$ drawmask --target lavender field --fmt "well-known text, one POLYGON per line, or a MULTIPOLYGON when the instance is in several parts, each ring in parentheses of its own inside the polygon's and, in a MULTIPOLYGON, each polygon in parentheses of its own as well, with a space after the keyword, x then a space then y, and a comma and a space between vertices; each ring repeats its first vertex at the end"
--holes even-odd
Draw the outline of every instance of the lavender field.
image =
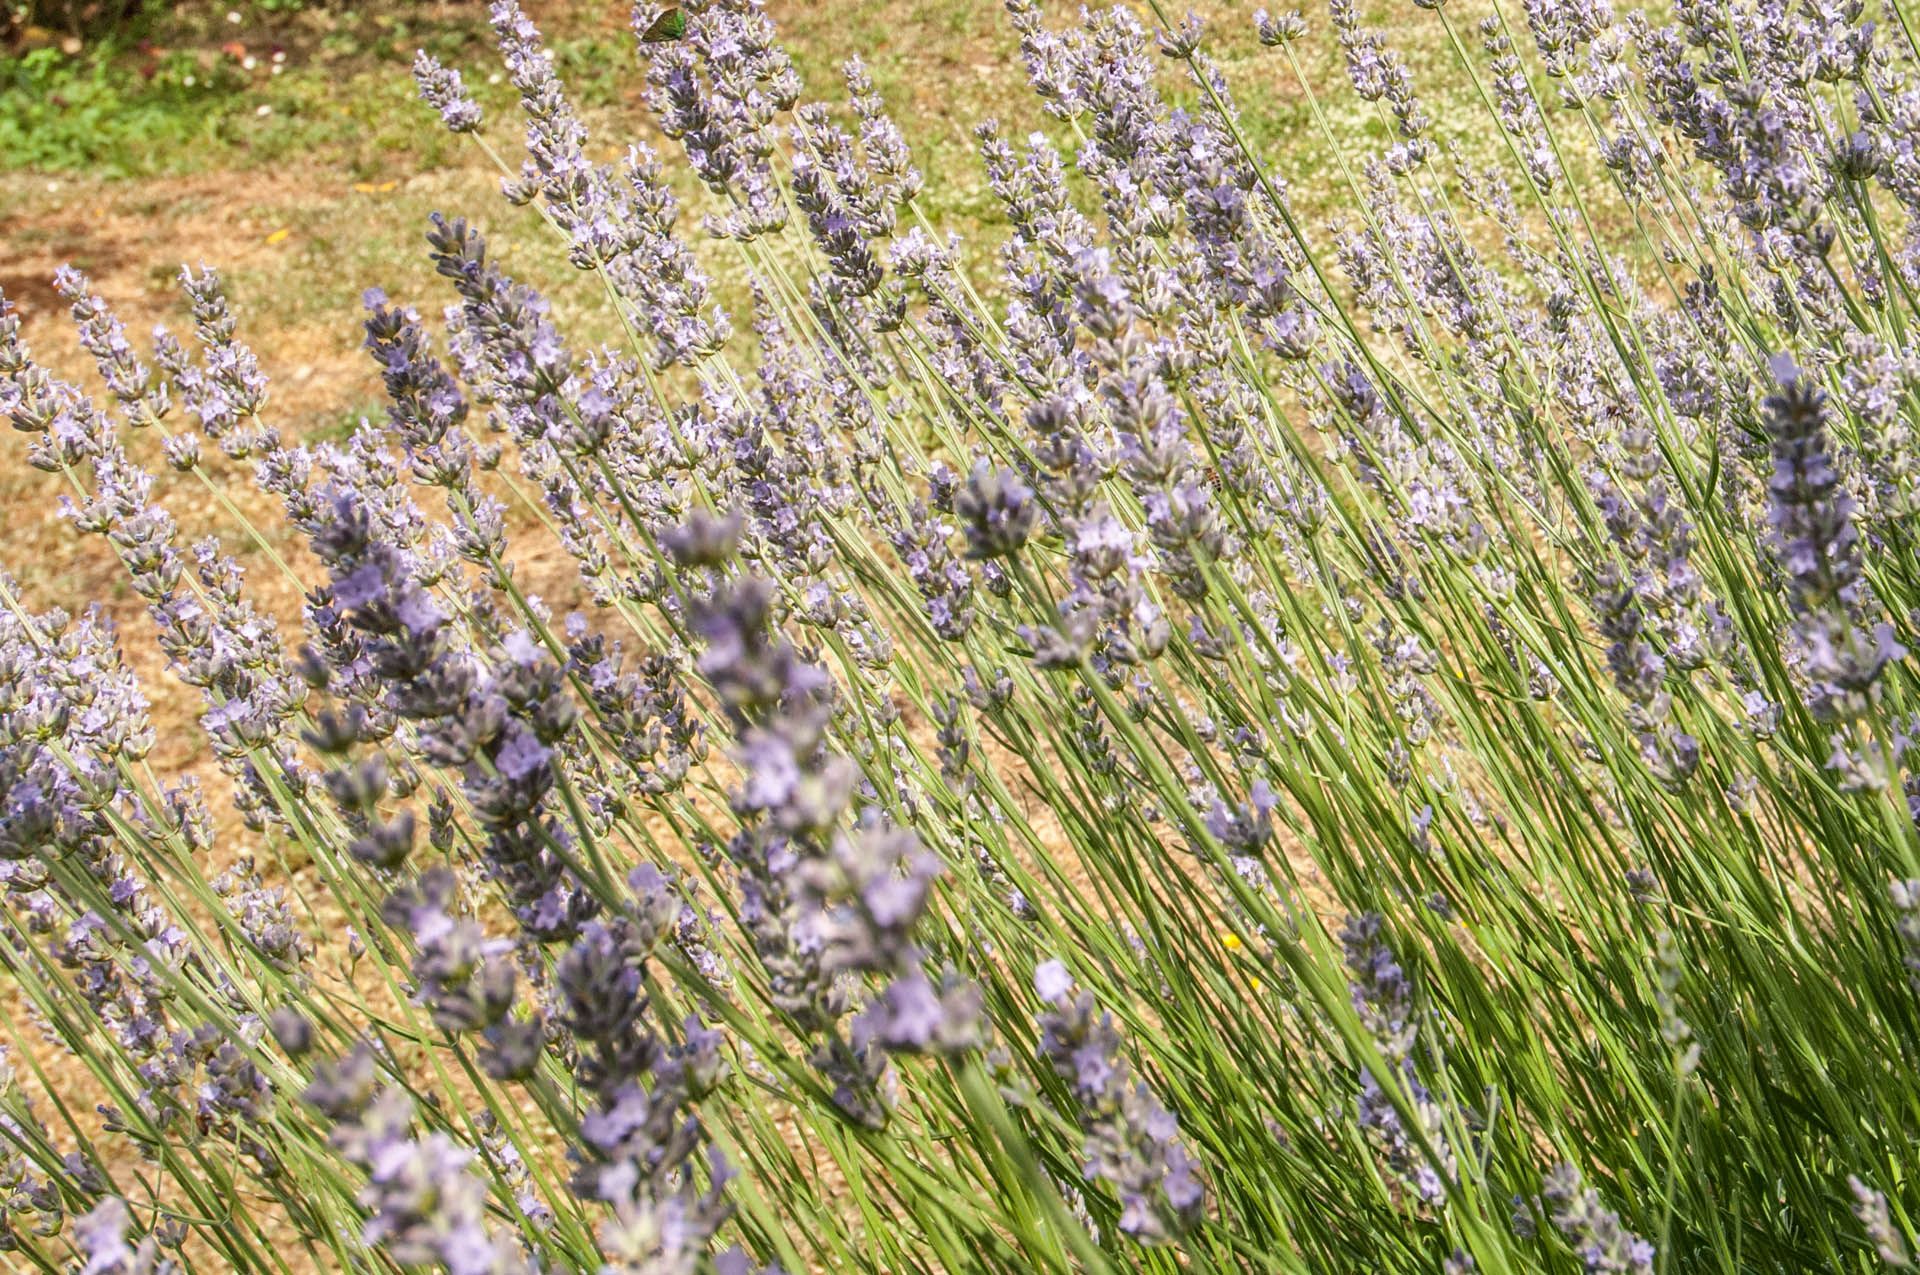
MULTIPOLYGON (((57 332, 0 302, 0 409, 11 425, 0 558, 0 1268, 87 1274, 443 1270, 457 1275, 873 1272, 1870 1273, 1920 1262, 1920 388, 1920 42, 1901 0, 1688 0, 1632 13, 1601 0, 1334 0, 1305 12, 1009 1, 991 14, 1024 92, 930 147, 829 20, 795 40, 759 0, 638 6, 603 98, 634 105, 629 128, 569 87, 579 61, 510 0, 491 3, 487 45, 421 48, 405 125, 495 174, 422 220, 371 216, 356 234, 416 263, 321 255, 375 402, 330 401, 327 376, 282 378, 248 331, 311 318, 312 289, 235 290, 215 259, 179 271, 169 325, 146 332, 75 262, 34 284, 70 320, 57 332), (33 505, 110 570, 98 577, 47 571, 33 505)), ((915 119, 941 116, 942 85, 921 80, 915 119)))

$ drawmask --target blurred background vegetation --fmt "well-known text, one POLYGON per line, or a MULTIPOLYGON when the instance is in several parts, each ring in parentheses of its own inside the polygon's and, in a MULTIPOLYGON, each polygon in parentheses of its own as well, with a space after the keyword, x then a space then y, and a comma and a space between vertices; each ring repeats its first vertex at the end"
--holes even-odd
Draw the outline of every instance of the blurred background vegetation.
MULTIPOLYGON (((444 157, 447 142, 410 107, 412 89, 405 73, 416 47, 469 62, 485 56, 488 36, 484 4, 447 2, 354 4, 328 0, 233 0, 223 3, 168 3, 164 0, 13 0, 4 5, 4 45, 0 47, 0 153, 7 168, 125 178, 180 174, 240 163, 339 162, 365 176, 396 156, 428 165, 444 157)), ((555 29, 555 48, 585 103, 600 107, 618 100, 613 71, 631 65, 616 5, 554 5, 541 17, 555 29)))

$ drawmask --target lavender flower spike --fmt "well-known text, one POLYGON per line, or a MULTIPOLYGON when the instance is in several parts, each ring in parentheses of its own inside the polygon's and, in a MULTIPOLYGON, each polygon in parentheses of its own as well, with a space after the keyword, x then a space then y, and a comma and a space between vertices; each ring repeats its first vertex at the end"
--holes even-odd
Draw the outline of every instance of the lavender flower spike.
POLYGON ((1572 1165, 1562 1164, 1548 1174, 1542 1185, 1542 1200, 1553 1206, 1552 1221, 1574 1250, 1588 1275, 1652 1275, 1656 1252, 1654 1246, 1622 1225, 1618 1215, 1604 1208, 1597 1191, 1582 1188, 1580 1174, 1572 1165))
POLYGON ((1842 487, 1828 438, 1826 396, 1786 355, 1773 359, 1773 370, 1782 388, 1764 403, 1765 424, 1772 441, 1773 471, 1768 487, 1773 547, 1788 578, 1810 709, 1823 720, 1845 720, 1860 717, 1877 698, 1877 685, 1887 666, 1906 655, 1886 623, 1858 623, 1856 614, 1865 610, 1863 567, 1852 519, 1855 504, 1842 487))
POLYGON ((1099 1012, 1091 992, 1078 989, 1062 963, 1052 959, 1035 969, 1035 992, 1053 1008, 1039 1015, 1041 1052, 1061 1079, 1067 1082, 1080 1109, 1085 1178, 1112 1184, 1121 1202, 1120 1230, 1143 1244, 1165 1243, 1199 1222, 1206 1194, 1194 1160, 1179 1137, 1179 1124, 1144 1081, 1136 1080, 1110 1013, 1099 1012))
POLYGON ((1443 1136, 1444 1119, 1440 1107, 1416 1074, 1414 1053, 1419 1029, 1411 982, 1381 936, 1385 925, 1378 913, 1352 917, 1341 932, 1355 1011, 1390 1067, 1399 1073, 1429 1144, 1440 1153, 1438 1166, 1411 1138, 1382 1084, 1388 1078, 1376 1076, 1370 1067, 1361 1069, 1358 1120, 1397 1175, 1430 1204, 1442 1204, 1457 1167, 1443 1136))
POLYGON ((1877 1255, 1886 1266, 1905 1269, 1911 1266, 1906 1243, 1891 1217, 1885 1194, 1871 1187, 1856 1176, 1848 1176, 1848 1187, 1855 1200, 1855 1214, 1877 1255))
POLYGON ((531 1269, 516 1245, 492 1233, 486 1222, 486 1184, 473 1168, 475 1154, 439 1131, 420 1138, 414 1135, 412 1102, 399 1088, 379 1087, 373 1054, 363 1045, 337 1063, 317 1069, 316 1079, 303 1095, 307 1103, 335 1122, 330 1144, 368 1176, 357 1200, 367 1214, 361 1236, 368 1246, 380 1249, 402 1266, 437 1264, 453 1275, 522 1275, 531 1269))
POLYGON ((154 1235, 137 1238, 128 1235, 134 1222, 125 1200, 117 1196, 107 1196, 90 1212, 75 1222, 74 1238, 86 1261, 76 1268, 77 1275, 172 1275, 182 1269, 179 1264, 160 1255, 158 1241, 154 1235))
POLYGON ((445 126, 454 133, 475 132, 483 122, 483 111, 466 90, 461 73, 456 69, 447 67, 431 54, 422 49, 416 55, 412 70, 421 99, 440 115, 445 126))

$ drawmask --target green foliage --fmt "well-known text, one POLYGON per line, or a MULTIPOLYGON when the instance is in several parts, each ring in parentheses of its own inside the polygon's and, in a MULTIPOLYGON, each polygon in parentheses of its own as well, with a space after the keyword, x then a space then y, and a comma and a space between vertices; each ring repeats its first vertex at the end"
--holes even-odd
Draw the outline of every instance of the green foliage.
POLYGON ((171 54, 156 61, 145 75, 108 53, 75 59, 51 47, 0 60, 0 156, 6 167, 54 171, 88 171, 108 176, 137 176, 178 167, 216 141, 219 124, 238 106, 245 79, 228 63, 206 70, 187 54, 171 54))
MULTIPOLYGON (((350 24, 322 38, 323 60, 289 65, 279 76, 250 73, 229 53, 213 57, 183 49, 151 57, 118 43, 104 43, 76 56, 45 47, 0 60, 0 169, 134 178, 299 160, 310 167, 321 156, 356 179, 386 174, 398 159, 415 170, 439 164, 450 151, 447 138, 418 128, 417 102, 407 77, 395 72, 417 46, 458 54, 468 32, 395 20, 364 27, 350 24)), ((606 107, 623 101, 622 78, 632 67, 624 46, 604 38, 586 37, 554 42, 555 61, 587 107, 606 107)), ((480 98, 492 109, 512 101, 503 88, 482 84, 480 98)))

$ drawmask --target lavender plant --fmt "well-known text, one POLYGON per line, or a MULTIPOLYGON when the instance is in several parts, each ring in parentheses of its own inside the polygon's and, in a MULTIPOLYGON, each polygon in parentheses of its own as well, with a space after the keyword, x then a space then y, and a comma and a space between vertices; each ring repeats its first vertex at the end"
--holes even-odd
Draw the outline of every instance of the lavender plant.
MULTIPOLYGON (((578 279, 515 278, 469 209, 434 216, 426 239, 444 296, 367 295, 363 331, 388 410, 333 443, 288 438, 217 273, 183 271, 192 343, 158 332, 149 355, 79 273, 57 278, 105 397, 48 372, 0 302, 0 405, 79 533, 105 537, 166 666, 196 696, 206 774, 159 774, 148 695, 102 611, 0 580, 0 948, 15 1013, 0 1078, 0 1252, 33 1270, 870 1271, 1871 1271, 1920 1251, 1920 777, 1913 427, 1920 422, 1920 50, 1901 4, 1750 1, 1618 15, 1605 3, 1421 4, 1416 35, 1451 57, 1482 112, 1437 111, 1404 52, 1352 4, 1253 19, 1260 66, 1227 65, 1200 19, 1116 4, 1061 21, 1032 0, 1006 0, 1045 132, 982 122, 975 136, 1003 242, 942 238, 920 166, 861 62, 813 98, 758 0, 683 0, 671 32, 641 6, 642 95, 669 147, 603 162, 526 14, 497 0, 490 21, 524 115, 524 163, 501 163, 504 194, 556 236, 578 279), (1371 151, 1336 154, 1343 224, 1310 228, 1289 200, 1288 157, 1254 148, 1233 95, 1286 82, 1330 141, 1329 90, 1377 123, 1371 151), (187 544, 167 504, 193 482, 300 592, 299 615, 275 618, 223 536, 187 544), (607 345, 564 328, 558 294, 608 307, 607 345), (285 532, 249 523, 229 489, 248 480, 284 512, 285 532), (1505 164, 1476 166, 1452 143, 1469 128, 1494 138, 1505 164), (1317 39, 1346 80, 1313 82, 1317 39)), ((492 159, 499 133, 455 70, 422 53, 414 71, 427 108, 492 159)))

